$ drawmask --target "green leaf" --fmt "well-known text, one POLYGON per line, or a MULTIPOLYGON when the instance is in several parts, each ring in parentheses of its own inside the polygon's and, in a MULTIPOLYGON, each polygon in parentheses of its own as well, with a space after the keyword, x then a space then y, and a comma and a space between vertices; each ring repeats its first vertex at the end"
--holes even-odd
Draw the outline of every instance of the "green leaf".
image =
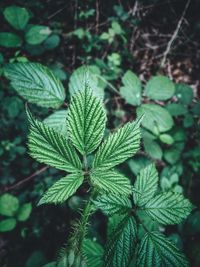
POLYGON ((46 50, 51 50, 55 48, 59 45, 60 41, 60 39, 59 35, 54 34, 50 36, 45 40, 43 45, 46 50))
POLYGON ((168 134, 163 134, 159 135, 159 137, 160 141, 166 144, 171 145, 174 143, 174 140, 172 136, 168 134))
POLYGON ((63 104, 65 97, 65 92, 64 88, 62 84, 53 74, 48 68, 40 64, 36 63, 17 63, 13 64, 8 64, 5 68, 5 74, 7 78, 11 80, 11 84, 14 89, 24 98, 30 102, 38 105, 39 106, 56 108, 63 104))
POLYGON ((26 8, 22 8, 14 5, 12 6, 6 7, 3 13, 5 18, 9 23, 11 26, 18 30, 23 30, 27 24, 29 20, 30 16, 26 8))
POLYGON ((135 106, 140 105, 141 103, 141 82, 140 80, 132 71, 128 70, 122 78, 122 83, 123 81, 124 86, 120 88, 120 92, 121 96, 125 99, 127 103, 132 105, 135 106))
POLYGON ((137 151, 139 149, 140 143, 140 136, 141 138, 140 129, 140 122, 143 118, 140 118, 134 122, 128 122, 126 125, 119 129, 114 133, 109 135, 109 136, 100 146, 95 155, 95 157, 93 163, 93 168, 97 170, 108 169, 109 169, 123 162, 134 155, 137 151))
POLYGON ((83 155, 87 155, 94 151, 98 146, 102 139, 104 134, 106 121, 106 113, 101 100, 94 96, 91 90, 87 86, 86 88, 74 95, 70 104, 68 112, 67 121, 68 126, 69 136, 73 144, 79 151, 83 155))
POLYGON ((175 87, 173 82, 168 78, 164 76, 160 75, 151 78, 146 85, 145 91, 145 95, 151 99, 158 100, 166 100, 170 98, 174 95, 175 91, 175 87))
POLYGON ((81 169, 82 165, 78 156, 75 150, 69 141, 64 136, 60 135, 53 129, 45 125, 45 124, 34 119, 31 113, 27 110, 28 117, 30 124, 30 132, 28 142, 29 151, 31 156, 38 161, 54 167, 58 169, 67 171, 68 172, 75 172, 81 169))
POLYGON ((14 196, 8 193, 3 194, 0 198, 0 214, 6 216, 10 216, 8 217, 14 216, 17 211, 19 207, 19 203, 18 199, 14 196))
POLYGON ((176 84, 176 95, 179 101, 183 104, 189 105, 192 101, 193 97, 193 91, 191 87, 185 84, 181 83, 180 84, 176 84))
POLYGON ((144 138, 143 140, 144 144, 145 152, 151 157, 155 159, 160 160, 162 159, 163 153, 161 146, 155 141, 149 138, 144 138))
POLYGON ((48 126, 52 128, 57 132, 65 136, 67 136, 67 110, 59 110, 48 116, 43 122, 48 126))
POLYGON ((104 93, 104 89, 102 85, 101 81, 99 77, 100 76, 100 72, 98 68, 94 68, 91 66, 82 66, 78 68, 72 73, 72 74, 69 81, 69 91, 71 96, 73 96, 76 92, 80 90, 81 91, 85 89, 85 85, 86 85, 90 88, 91 88, 94 94, 101 99, 103 99, 104 93))
POLYGON ((89 239, 84 239, 83 243, 83 247, 82 248, 83 254, 86 260, 87 266, 88 267, 103 267, 103 256, 104 250, 102 246, 96 242, 89 239))
POLYGON ((140 171, 139 175, 138 175, 134 185, 134 192, 133 197, 134 201, 137 206, 141 206, 144 205, 149 202, 154 195, 157 190, 158 184, 158 174, 154 164, 151 164, 149 165, 140 171))
POLYGON ((105 194, 100 196, 94 201, 94 202, 97 208, 101 209, 104 213, 110 216, 116 213, 119 214, 126 214, 131 211, 132 205, 131 201, 126 197, 112 194, 105 194))
POLYGON ((26 221, 29 217, 31 213, 32 209, 32 204, 30 203, 26 203, 22 205, 19 209, 17 213, 17 217, 18 221, 26 221))
POLYGON ((125 267, 129 266, 130 261, 134 252, 136 239, 137 229, 137 225, 134 218, 133 217, 129 217, 127 216, 121 221, 111 234, 111 237, 108 242, 105 249, 105 267, 125 267))
POLYGON ((95 186, 99 187, 102 191, 117 194, 122 194, 127 195, 131 193, 131 187, 129 179, 123 175, 113 170, 102 170, 100 171, 93 171, 91 174, 91 180, 95 186))
POLYGON ((51 31, 49 27, 40 25, 34 25, 30 27, 26 33, 25 36, 26 41, 28 44, 35 45, 41 44, 43 41, 47 39, 47 38, 51 33, 51 31))
POLYGON ((7 48, 11 48, 20 47, 22 43, 22 39, 17 35, 13 33, 5 32, 0 32, 0 46, 7 47, 7 48))
POLYGON ((144 104, 137 108, 137 115, 139 116, 143 114, 145 115, 142 121, 142 125, 147 129, 156 134, 157 134, 158 130, 160 132, 164 132, 170 130, 174 124, 173 120, 171 116, 168 111, 164 108, 156 104, 144 104))
POLYGON ((175 103, 170 103, 166 105, 166 108, 172 116, 179 116, 187 114, 188 111, 186 107, 181 104, 175 103))
POLYGON ((52 185, 40 200, 38 204, 39 205, 47 203, 55 203, 55 204, 64 202, 65 201, 71 196, 73 195, 83 182, 84 178, 84 176, 80 173, 74 173, 62 178, 56 182, 53 186, 52 185))
POLYGON ((166 238, 163 234, 156 232, 148 232, 144 237, 141 242, 137 255, 137 267, 145 266, 146 267, 153 267, 151 266, 158 267, 168 266, 181 267, 187 267, 188 263, 185 257, 173 243, 166 238))
POLYGON ((12 218, 8 219, 6 219, 1 221, 0 224, 0 232, 6 232, 10 231, 14 229, 16 225, 16 219, 12 218))
POLYGON ((193 208, 193 205, 188 201, 190 200, 185 199, 183 195, 178 193, 170 192, 166 192, 156 196, 150 200, 146 204, 144 208, 147 214, 153 219, 160 223, 165 225, 168 224, 178 224, 189 215, 193 208))

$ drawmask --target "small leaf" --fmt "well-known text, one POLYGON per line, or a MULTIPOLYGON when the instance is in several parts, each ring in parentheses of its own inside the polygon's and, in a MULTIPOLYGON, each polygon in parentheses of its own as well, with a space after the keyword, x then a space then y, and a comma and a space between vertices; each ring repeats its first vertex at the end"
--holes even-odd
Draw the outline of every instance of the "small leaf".
POLYGON ((160 75, 151 78, 146 85, 145 91, 145 95, 151 99, 158 100, 166 100, 170 98, 174 95, 175 91, 175 87, 173 82, 168 78, 164 76, 160 75))
POLYGON ((84 239, 83 243, 83 247, 82 248, 83 254, 86 260, 87 266, 88 267, 103 267, 103 256, 104 250, 102 246, 96 242, 89 239, 84 239))
POLYGON ((158 232, 148 232, 144 237, 141 242, 137 255, 137 267, 145 266, 146 267, 153 267, 151 266, 158 267, 166 266, 183 267, 187 267, 188 263, 185 257, 174 244, 170 241, 162 234, 158 232))
POLYGON ((61 134, 66 137, 67 135, 67 110, 59 110, 48 116, 43 122, 48 126, 52 128, 57 132, 61 134))
POLYGON ((1 220, 0 225, 0 232, 6 232, 10 231, 14 229, 16 225, 16 219, 12 218, 9 219, 1 220))
POLYGON ((38 105, 39 106, 56 108, 63 104, 65 97, 65 91, 62 84, 47 67, 37 63, 16 63, 14 64, 8 64, 5 68, 5 74, 7 78, 11 80, 11 84, 14 89, 24 98, 30 102, 38 105))
POLYGON ((55 204, 64 202, 65 201, 71 196, 73 195, 83 182, 84 178, 80 173, 73 173, 59 180, 52 186, 48 189, 48 190, 40 200, 38 204, 39 205, 47 203, 55 203, 55 204))
POLYGON ((120 93, 123 98, 124 96, 124 98, 128 104, 130 104, 134 106, 140 105, 141 103, 141 90, 142 88, 140 79, 132 72, 129 69, 125 74, 122 79, 124 86, 120 88, 120 93))
POLYGON ((19 203, 18 199, 14 196, 8 193, 3 194, 0 198, 0 214, 6 216, 10 216, 8 217, 14 216, 17 211, 19 207, 19 203))
POLYGON ((189 105, 192 101, 193 97, 193 91, 191 87, 185 84, 181 83, 180 84, 176 84, 176 95, 179 101, 183 104, 189 105))
POLYGON ((158 184, 158 174, 154 164, 151 164, 149 165, 140 171, 139 175, 138 175, 135 183, 134 186, 135 191, 133 195, 133 198, 136 205, 141 206, 147 203, 153 197, 157 190, 158 184), (136 192, 138 191, 139 193, 136 192))
POLYGON ((75 150, 69 141, 64 136, 60 135, 53 129, 45 125, 45 124, 34 119, 31 113, 27 110, 28 117, 30 124, 30 132, 28 142, 29 151, 31 156, 38 161, 54 167, 58 169, 67 171, 68 172, 75 172, 81 169, 82 165, 75 150))
POLYGON ((26 42, 31 45, 37 45, 41 43, 45 40, 47 39, 47 38, 51 33, 51 31, 49 27, 40 25, 32 25, 28 30, 25 35, 26 42))
POLYGON ((155 220, 160 223, 165 225, 170 224, 178 224, 189 215, 193 208, 193 205, 188 201, 190 200, 185 199, 183 195, 178 193, 169 192, 165 192, 156 196, 150 200, 146 204, 144 208, 147 214, 154 220, 155 220))
POLYGON ((31 213, 32 209, 32 207, 31 203, 26 203, 22 205, 19 209, 17 213, 17 217, 18 221, 26 221, 29 217, 31 213))
POLYGON ((140 122, 142 118, 140 118, 134 122, 128 123, 126 125, 119 129, 114 133, 109 135, 109 136, 101 145, 97 151, 93 162, 93 168, 97 170, 105 169, 109 169, 123 162, 127 159, 131 157, 136 153, 139 148, 140 144, 140 136, 141 138, 140 129, 140 122))
POLYGON ((174 140, 172 136, 168 134, 162 134, 158 136, 160 137, 159 138, 161 141, 162 142, 166 144, 171 145, 174 143, 174 140))
POLYGON ((116 213, 119 214, 126 214, 131 211, 132 205, 131 201, 126 197, 112 194, 105 194, 100 196, 94 201, 94 202, 97 208, 101 209, 104 213, 110 216, 116 213))
POLYGON ((134 218, 133 217, 129 217, 127 216, 121 221, 111 234, 111 237, 108 242, 105 249, 105 267, 125 267, 129 266, 130 261, 134 253, 136 239, 137 229, 137 225, 134 218))
POLYGON ((174 123, 172 118, 168 111, 164 108, 156 104, 144 104, 137 108, 137 115, 139 116, 143 114, 145 115, 142 121, 142 125, 147 129, 156 134, 157 134, 158 130, 160 132, 164 132, 170 130, 172 127, 174 123))
POLYGON ((98 146, 102 139, 104 134, 106 121, 106 113, 102 103, 98 98, 94 96, 91 90, 87 86, 85 88, 74 95, 70 104, 68 112, 67 121, 68 126, 69 136, 73 144, 79 151, 83 155, 87 155, 94 151, 98 146))
POLYGON ((181 104, 177 103, 170 103, 166 105, 166 108, 172 116, 176 116, 175 117, 187 114, 188 111, 186 107, 181 104))
POLYGON ((100 187, 98 188, 105 192, 109 192, 114 194, 118 194, 127 195, 131 193, 131 187, 129 179, 127 178, 123 175, 113 170, 109 170, 105 171, 101 170, 102 171, 95 171, 91 173, 91 179, 95 186, 100 187))
POLYGON ((22 43, 22 39, 17 35, 13 33, 5 32, 0 32, 0 46, 7 47, 7 48, 11 48, 20 47, 22 43))
POLYGON ((163 155, 163 152, 161 146, 158 144, 159 143, 149 138, 144 138, 143 140, 145 152, 151 157, 154 159, 161 160, 163 155))
POLYGON ((14 5, 12 6, 6 7, 3 13, 5 18, 9 23, 11 26, 18 30, 23 30, 27 24, 29 20, 30 16, 26 8, 22 8, 14 5))

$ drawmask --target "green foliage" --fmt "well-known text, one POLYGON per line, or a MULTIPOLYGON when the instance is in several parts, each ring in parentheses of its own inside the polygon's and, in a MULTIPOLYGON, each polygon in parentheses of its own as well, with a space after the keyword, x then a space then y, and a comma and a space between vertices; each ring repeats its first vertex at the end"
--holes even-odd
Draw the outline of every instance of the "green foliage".
POLYGON ((31 113, 27 110, 28 117, 30 124, 30 129, 29 140, 28 144, 30 155, 41 163, 45 163, 49 165, 68 172, 75 172, 81 169, 81 163, 79 158, 69 140, 63 136, 58 134, 54 129, 47 126, 45 124, 34 119, 31 113))
POLYGON ((90 267, 102 267, 103 265, 103 256, 104 250, 102 246, 96 242, 89 239, 84 239, 83 246, 83 254, 86 259, 87 266, 90 267))
POLYGON ((140 132, 139 127, 141 119, 141 118, 134 122, 128 123, 123 127, 119 129, 114 133, 109 135, 109 136, 102 144, 97 151, 93 163, 93 168, 96 170, 109 169, 123 162, 135 154, 139 148, 140 140, 140 132))
POLYGON ((159 233, 155 232, 148 232, 146 234, 141 242, 137 255, 137 266, 145 266, 149 267, 153 266, 157 267, 166 266, 172 266, 181 267, 188 266, 188 263, 184 255, 180 252, 176 246, 163 235, 159 233))
POLYGON ((19 202, 17 198, 10 194, 6 193, 7 194, 3 194, 0 198, 0 214, 6 216, 12 217, 17 211, 19 207, 19 202))
POLYGON ((6 7, 3 13, 5 18, 9 23, 11 26, 18 30, 23 30, 27 24, 29 20, 30 16, 28 12, 25 8, 23 8, 16 6, 8 6, 10 7, 6 7))
POLYGON ((141 104, 141 82, 137 76, 129 70, 129 71, 126 72, 122 78, 122 83, 123 81, 124 86, 120 88, 120 93, 124 98, 126 101, 128 103, 134 106, 137 106, 141 104))
POLYGON ((82 174, 80 173, 73 173, 59 180, 51 187, 48 190, 40 200, 39 203, 39 205, 46 203, 55 203, 55 204, 64 202, 65 201, 72 195, 73 195, 80 186, 82 183, 84 178, 82 174))
POLYGON ((22 43, 22 39, 17 35, 13 33, 7 32, 0 32, 0 46, 6 47, 9 48, 13 48, 20 47, 22 43))
POLYGON ((20 207, 18 211, 17 216, 18 221, 26 221, 29 217, 31 213, 32 209, 32 207, 31 203, 26 203, 24 204, 20 207))
POLYGON ((164 76, 156 76, 152 78, 151 78, 146 85, 145 91, 145 95, 151 99, 158 100, 166 100, 170 98, 174 95, 175 91, 175 87, 173 82, 168 78, 164 76))
POLYGON ((14 229, 16 225, 16 219, 12 218, 8 219, 6 219, 1 221, 0 224, 0 232, 5 232, 10 231, 14 229))
POLYGON ((47 117, 43 122, 48 126, 52 128, 56 131, 64 136, 67 136, 67 125, 66 121, 67 117, 67 110, 58 110, 60 111, 56 111, 52 114, 47 117))
POLYGON ((14 89, 24 98, 30 102, 38 105, 44 107, 51 107, 56 108, 63 104, 65 97, 65 92, 63 87, 61 83, 53 74, 48 68, 40 64, 36 63, 17 63, 15 64, 11 64, 5 67, 5 74, 8 79, 11 80, 11 84, 14 89))
POLYGON ((91 90, 85 84, 85 89, 76 94, 72 99, 69 109, 67 119, 68 128, 69 132, 69 137, 74 145, 79 151, 83 155, 91 154, 98 146, 102 139, 104 134, 105 128, 106 118, 106 114, 102 104, 100 100, 93 95, 91 90))
POLYGON ((40 44, 45 40, 46 40, 49 35, 50 35, 51 31, 49 27, 40 25, 33 25, 32 27, 31 25, 25 35, 25 38, 28 44, 32 45, 36 45, 40 44))

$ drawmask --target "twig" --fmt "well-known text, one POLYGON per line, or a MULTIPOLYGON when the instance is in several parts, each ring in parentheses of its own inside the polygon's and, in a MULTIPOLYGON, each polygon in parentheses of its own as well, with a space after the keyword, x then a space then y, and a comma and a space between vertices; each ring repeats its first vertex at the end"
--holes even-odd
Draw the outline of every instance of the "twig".
POLYGON ((162 68, 164 67, 167 57, 167 56, 169 53, 172 45, 177 36, 181 26, 184 19, 184 17, 189 6, 191 0, 188 0, 186 4, 180 19, 179 20, 179 21, 175 30, 169 42, 168 43, 167 47, 163 55, 163 56, 160 66, 162 68))
POLYGON ((95 29, 97 36, 99 32, 99 0, 96 0, 96 22, 95 29))
POLYGON ((49 167, 50 166, 46 166, 38 170, 29 176, 22 180, 16 183, 15 184, 8 187, 6 187, 1 191, 4 193, 15 189, 16 188, 17 188, 23 184, 29 181, 36 176, 42 173, 48 169, 49 167))

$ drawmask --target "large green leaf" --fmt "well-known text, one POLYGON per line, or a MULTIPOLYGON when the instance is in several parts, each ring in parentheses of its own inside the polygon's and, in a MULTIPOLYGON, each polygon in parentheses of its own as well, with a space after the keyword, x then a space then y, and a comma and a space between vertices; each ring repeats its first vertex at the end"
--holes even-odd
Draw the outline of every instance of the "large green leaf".
POLYGON ((159 100, 166 100, 170 98, 174 95, 175 91, 175 87, 173 82, 168 78, 164 76, 160 75, 151 78, 146 85, 145 91, 146 97, 147 95, 150 99, 159 100))
POLYGON ((144 114, 144 117, 142 121, 142 125, 153 133, 158 134, 158 132, 163 132, 167 131, 171 129, 174 123, 172 118, 168 111, 164 108, 156 104, 144 104, 137 108, 137 113, 140 117, 141 114, 144 114))
POLYGON ((0 214, 6 216, 14 216, 17 211, 19 207, 19 203, 18 199, 14 196, 8 193, 4 193, 6 194, 2 194, 2 196, 0 198, 0 214))
POLYGON ((38 204, 39 205, 47 203, 55 203, 55 204, 64 202, 65 201, 76 192, 76 191, 80 186, 82 183, 84 179, 84 176, 80 173, 73 173, 59 180, 52 186, 48 189, 48 190, 40 200, 38 204))
POLYGON ((131 201, 126 197, 125 196, 110 194, 103 194, 105 195, 100 195, 94 202, 97 208, 101 209, 104 213, 108 215, 112 215, 116 213, 119 214, 126 214, 131 211, 132 205, 131 201))
POLYGON ((116 194, 122 194, 127 195, 131 193, 131 185, 129 179, 123 175, 113 170, 103 170, 99 171, 93 171, 91 174, 91 179, 92 183, 100 189, 105 192, 108 192, 116 194))
POLYGON ((141 82, 140 80, 132 71, 128 70, 122 78, 122 83, 123 81, 124 86, 120 88, 120 92, 121 96, 125 99, 127 103, 132 105, 135 106, 140 105, 141 103, 141 82))
POLYGON ((74 146, 78 149, 81 154, 85 155, 89 154, 95 150, 98 146, 102 139, 104 134, 106 121, 106 113, 101 100, 94 96, 91 90, 87 86, 85 88, 74 95, 70 104, 68 112, 67 121, 68 126, 69 136, 74 146))
POLYGON ((20 47, 22 43, 22 39, 17 35, 13 33, 5 32, 0 32, 0 46, 7 47, 7 48, 11 48, 20 47))
POLYGON ((130 122, 126 124, 126 125, 119 129, 114 133, 109 135, 109 136, 101 145, 97 151, 93 163, 93 168, 98 170, 111 168, 123 162, 127 159, 131 157, 136 153, 139 148, 140 144, 140 136, 141 138, 140 130, 140 126, 141 118, 134 122, 130 122))
POLYGON ((47 38, 51 33, 51 31, 49 27, 41 25, 31 25, 27 32, 26 31, 25 38, 27 43, 31 45, 36 45, 41 44, 44 40, 48 39, 47 38))
POLYGON ((59 133, 65 136, 67 136, 67 110, 59 110, 48 116, 43 122, 47 125, 52 128, 59 133))
POLYGON ((86 259, 87 267, 103 267, 103 256, 104 250, 102 246, 96 242, 89 239, 84 239, 83 244, 82 250, 83 252, 84 258, 86 259))
POLYGON ((11 26, 18 30, 23 30, 27 24, 29 20, 30 16, 26 8, 24 8, 13 5, 13 6, 6 7, 3 13, 5 18, 9 23, 11 26))
POLYGON ((69 91, 71 96, 73 96, 76 92, 80 90, 80 91, 84 90, 86 85, 88 85, 89 88, 91 88, 94 94, 101 99, 103 98, 104 94, 104 86, 101 81, 99 77, 100 77, 100 72, 98 68, 91 66, 82 66, 78 68, 72 73, 72 74, 70 78, 69 85, 69 91))
POLYGON ((82 165, 78 156, 75 150, 69 141, 63 135, 59 135, 54 129, 49 127, 43 123, 38 121, 34 119, 30 112, 28 110, 28 116, 30 124, 30 131, 28 143, 29 151, 31 156, 38 161, 54 167, 58 169, 67 171, 68 172, 73 172, 81 169, 82 165))
POLYGON ((137 229, 137 225, 134 218, 133 217, 129 217, 127 216, 121 221, 111 234, 111 236, 106 246, 105 251, 105 262, 104 266, 107 267, 125 267, 129 266, 130 261, 134 252, 136 240, 137 229))
POLYGON ((56 108, 63 104, 65 97, 65 91, 62 84, 47 67, 37 63, 16 63, 14 64, 8 64, 5 68, 5 74, 7 78, 11 80, 11 84, 14 89, 24 98, 30 102, 38 105, 39 106, 56 108))
POLYGON ((153 219, 160 223, 165 225, 168 224, 178 224, 189 215, 193 208, 193 205, 188 201, 190 200, 185 199, 183 195, 178 193, 170 192, 166 192, 158 195, 153 198, 147 202, 144 208, 144 209, 149 216, 153 219))
POLYGON ((134 201, 137 206, 141 206, 147 203, 154 195, 157 189, 158 183, 158 174, 154 164, 151 164, 149 165, 140 171, 139 175, 137 177, 136 181, 134 185, 134 192, 133 197, 134 201))
POLYGON ((151 266, 158 267, 168 266, 179 267, 187 267, 188 263, 185 257, 173 243, 167 239, 164 235, 157 232, 148 232, 144 237, 141 242, 137 255, 137 267, 145 266, 146 267, 153 267, 151 266))

